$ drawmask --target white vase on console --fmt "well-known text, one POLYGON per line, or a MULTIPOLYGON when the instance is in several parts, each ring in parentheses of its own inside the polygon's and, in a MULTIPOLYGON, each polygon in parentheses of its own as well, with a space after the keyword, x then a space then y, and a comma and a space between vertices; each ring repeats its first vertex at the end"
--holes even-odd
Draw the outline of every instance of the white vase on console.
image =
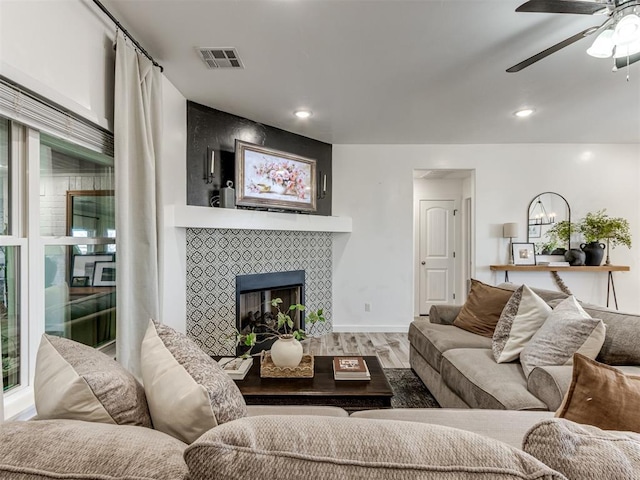
POLYGON ((280 368, 296 368, 300 363, 303 356, 303 348, 300 342, 293 337, 293 335, 282 335, 273 344, 270 351, 272 360, 275 365, 280 368))

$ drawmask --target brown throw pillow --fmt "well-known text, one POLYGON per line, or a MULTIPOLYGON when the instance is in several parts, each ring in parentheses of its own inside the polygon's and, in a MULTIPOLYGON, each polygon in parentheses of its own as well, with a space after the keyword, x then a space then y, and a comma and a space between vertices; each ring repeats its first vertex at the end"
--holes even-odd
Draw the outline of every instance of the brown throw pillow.
POLYGON ((452 324, 470 332, 490 338, 492 338, 496 325, 505 306, 513 294, 513 291, 491 286, 474 279, 472 279, 470 292, 467 299, 460 312, 452 324))
POLYGON ((638 413, 640 409, 640 376, 623 374, 619 369, 603 364, 579 354, 575 354, 573 360, 573 374, 571 384, 560 407, 556 413, 556 417, 563 418, 578 423, 592 425, 604 430, 630 431, 640 433, 640 417, 638 413))

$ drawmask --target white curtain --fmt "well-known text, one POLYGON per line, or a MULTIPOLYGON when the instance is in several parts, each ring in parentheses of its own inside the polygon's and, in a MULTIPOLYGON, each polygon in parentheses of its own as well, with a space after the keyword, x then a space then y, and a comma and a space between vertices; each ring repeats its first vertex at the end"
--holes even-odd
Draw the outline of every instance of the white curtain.
POLYGON ((161 71, 145 56, 137 52, 122 33, 118 31, 116 44, 115 96, 114 101, 114 133, 117 247, 116 260, 117 282, 117 360, 135 375, 140 376, 140 346, 149 318, 159 319, 159 274, 157 212, 160 194, 156 177, 157 163, 160 157, 160 147, 162 132, 162 110, 161 71))

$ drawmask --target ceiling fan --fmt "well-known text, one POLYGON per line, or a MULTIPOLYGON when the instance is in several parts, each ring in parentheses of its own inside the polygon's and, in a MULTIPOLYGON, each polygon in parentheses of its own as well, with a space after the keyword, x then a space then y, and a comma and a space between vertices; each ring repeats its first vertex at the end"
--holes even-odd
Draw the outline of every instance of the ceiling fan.
POLYGON ((572 44, 584 38, 594 34, 598 34, 593 44, 587 51, 589 55, 600 58, 614 57, 614 71, 640 60, 640 0, 529 0, 516 9, 516 12, 529 12, 592 15, 603 15, 607 17, 601 25, 588 28, 505 70, 510 73, 515 73, 572 44))

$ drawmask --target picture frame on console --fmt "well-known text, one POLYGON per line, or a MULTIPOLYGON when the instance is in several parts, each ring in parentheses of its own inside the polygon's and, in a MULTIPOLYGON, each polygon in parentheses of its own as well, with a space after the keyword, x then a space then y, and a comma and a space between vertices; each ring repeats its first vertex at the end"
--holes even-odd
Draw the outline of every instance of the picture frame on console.
POLYGON ((242 206, 272 209, 281 209, 305 212, 316 212, 317 189, 316 178, 316 160, 242 141, 236 139, 235 146, 236 174, 236 206, 242 206))
POLYGON ((116 286, 116 264, 115 260, 110 262, 96 262, 95 264, 93 280, 93 286, 96 287, 116 286))
POLYGON ((513 243, 512 245, 514 265, 530 265, 535 266, 536 264, 535 243, 513 243))

